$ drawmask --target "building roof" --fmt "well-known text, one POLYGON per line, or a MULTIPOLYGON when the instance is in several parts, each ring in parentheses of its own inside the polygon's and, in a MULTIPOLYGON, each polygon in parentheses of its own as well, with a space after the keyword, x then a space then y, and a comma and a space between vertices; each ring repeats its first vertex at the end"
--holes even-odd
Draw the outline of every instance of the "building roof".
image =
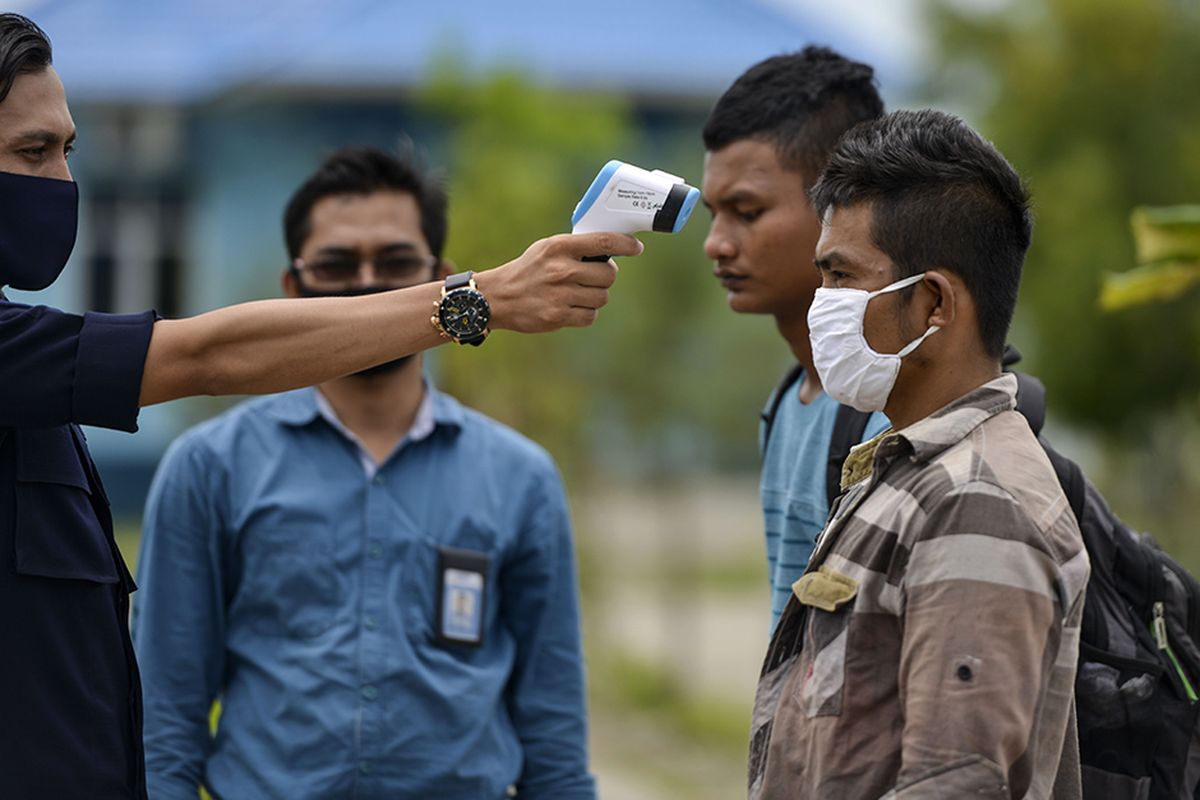
MULTIPOLYGON (((456 0, 418 3, 375 0, 22 0, 15 4, 49 33, 55 48, 55 63, 73 101, 199 103, 238 88, 287 89, 397 88, 419 84, 439 56, 457 58, 468 72, 510 65, 538 80, 561 86, 660 95, 713 96, 753 62, 813 42, 829 44, 851 56, 884 66, 887 56, 881 43, 854 39, 846 26, 832 27, 821 17, 784 13, 757 0, 611 0, 576 4, 559 0, 456 0)), ((898 82, 894 65, 888 81, 898 82)))

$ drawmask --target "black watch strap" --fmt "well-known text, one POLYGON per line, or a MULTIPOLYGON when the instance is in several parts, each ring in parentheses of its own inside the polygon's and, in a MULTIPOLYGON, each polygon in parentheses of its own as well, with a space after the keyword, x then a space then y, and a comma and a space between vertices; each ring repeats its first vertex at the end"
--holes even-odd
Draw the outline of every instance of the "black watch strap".
POLYGON ((468 286, 475 273, 470 270, 451 274, 444 280, 444 291, 447 292, 463 287, 468 286))

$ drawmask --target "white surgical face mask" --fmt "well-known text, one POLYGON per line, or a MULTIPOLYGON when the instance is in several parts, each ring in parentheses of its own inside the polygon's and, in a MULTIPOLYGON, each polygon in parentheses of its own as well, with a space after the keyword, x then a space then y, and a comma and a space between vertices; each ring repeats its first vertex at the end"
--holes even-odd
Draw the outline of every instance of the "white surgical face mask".
POLYGON ((874 292, 845 288, 836 289, 818 288, 807 316, 814 364, 826 393, 837 401, 865 412, 883 410, 898 375, 902 358, 915 350, 939 326, 931 326, 927 331, 896 354, 882 354, 873 350, 866 341, 863 330, 865 312, 870 299, 879 295, 896 291, 920 282, 924 277, 923 273, 900 280, 874 292))

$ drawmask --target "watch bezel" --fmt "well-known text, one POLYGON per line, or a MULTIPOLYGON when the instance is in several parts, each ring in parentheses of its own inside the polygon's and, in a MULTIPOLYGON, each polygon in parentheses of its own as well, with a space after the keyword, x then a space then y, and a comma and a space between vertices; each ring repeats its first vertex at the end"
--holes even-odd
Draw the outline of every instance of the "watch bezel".
POLYGON ((476 337, 486 332, 490 318, 490 307, 486 298, 481 292, 470 286, 461 286, 447 292, 441 297, 438 308, 438 320, 442 329, 452 338, 460 341, 476 337), (465 303, 473 304, 480 313, 476 316, 476 325, 466 329, 457 327, 447 319, 447 307, 453 303, 465 303))

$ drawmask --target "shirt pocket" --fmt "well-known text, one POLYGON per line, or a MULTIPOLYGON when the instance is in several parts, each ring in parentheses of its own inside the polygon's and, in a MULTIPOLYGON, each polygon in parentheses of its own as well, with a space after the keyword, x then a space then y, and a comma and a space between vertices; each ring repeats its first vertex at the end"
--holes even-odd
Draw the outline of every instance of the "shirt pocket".
POLYGON ((243 535, 242 546, 244 562, 242 588, 236 601, 236 615, 243 617, 251 630, 262 636, 310 639, 321 636, 332 627, 340 612, 344 593, 333 550, 334 532, 317 525, 298 524, 293 527, 250 530, 243 535))
POLYGON ((108 536, 94 509, 87 476, 68 425, 54 428, 16 431, 17 443, 15 559, 15 572, 25 575, 116 584, 119 579, 115 560, 108 536))
POLYGON ((407 633, 419 652, 432 648, 452 654, 459 660, 472 661, 481 658, 480 653, 488 648, 497 628, 494 621, 499 610, 497 586, 503 554, 498 547, 495 531, 466 518, 453 528, 434 536, 420 535, 410 542, 404 587, 407 597, 391 599, 399 606, 408 608, 407 633), (442 546, 479 553, 488 557, 488 573, 485 577, 482 601, 483 614, 482 639, 479 646, 461 645, 440 640, 436 628, 438 616, 437 612, 440 564, 439 550, 442 546))
POLYGON ((847 642, 858 585, 856 581, 822 565, 817 571, 808 573, 795 583, 793 591, 799 602, 808 607, 803 659, 800 665, 803 676, 797 687, 799 705, 807 717, 840 716, 845 683, 847 642))

